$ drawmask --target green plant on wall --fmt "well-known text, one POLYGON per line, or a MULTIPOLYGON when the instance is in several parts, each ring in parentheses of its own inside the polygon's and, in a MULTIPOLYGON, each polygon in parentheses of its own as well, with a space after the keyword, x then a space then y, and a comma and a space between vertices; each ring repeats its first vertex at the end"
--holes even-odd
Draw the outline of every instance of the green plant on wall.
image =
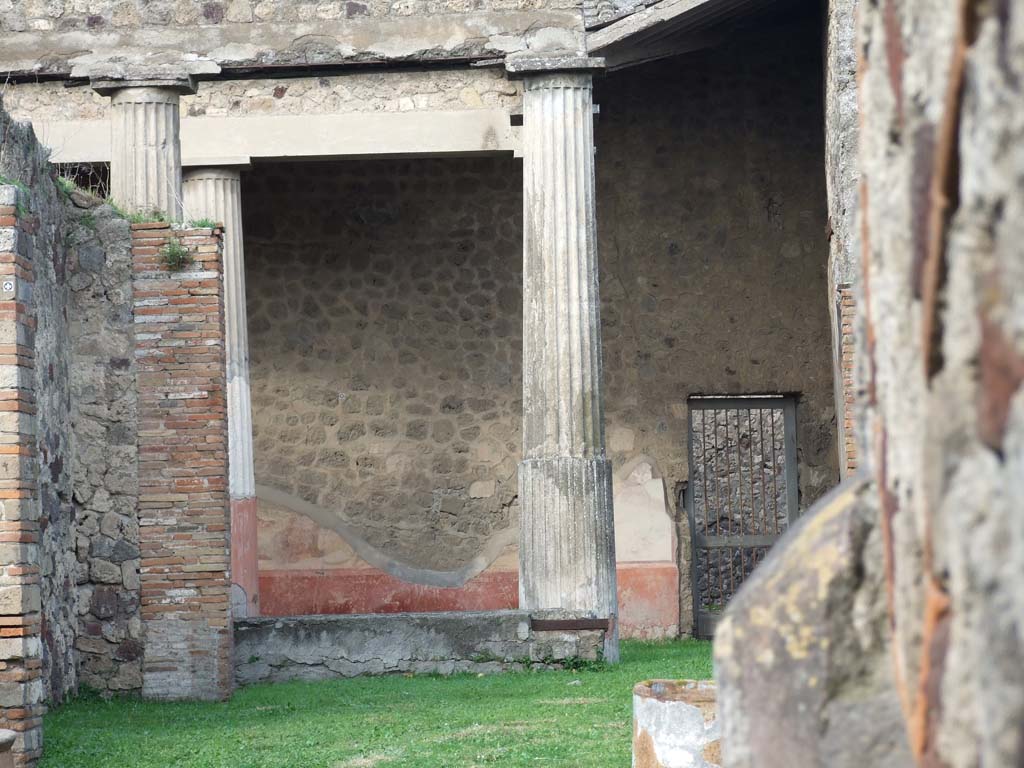
POLYGON ((113 210, 119 217, 128 221, 134 224, 159 222, 163 223, 168 221, 167 216, 159 210, 143 211, 137 211, 131 212, 126 209, 116 201, 108 198, 107 202, 113 210))
POLYGON ((191 265, 193 261, 186 247, 182 245, 180 241, 176 239, 171 239, 160 251, 164 263, 169 271, 180 271, 191 265))
POLYGON ((211 229, 219 226, 217 222, 209 218, 200 218, 189 221, 189 226, 198 229, 211 229))
POLYGON ((21 193, 19 199, 16 205, 16 209, 18 217, 24 217, 28 215, 29 211, 24 201, 30 199, 30 190, 23 182, 0 175, 0 185, 15 186, 21 193))

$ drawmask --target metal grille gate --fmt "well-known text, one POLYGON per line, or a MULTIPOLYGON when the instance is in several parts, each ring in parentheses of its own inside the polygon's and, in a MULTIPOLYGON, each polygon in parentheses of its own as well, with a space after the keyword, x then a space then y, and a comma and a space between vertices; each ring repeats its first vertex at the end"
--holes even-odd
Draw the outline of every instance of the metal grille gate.
POLYGON ((745 398, 719 397, 690 398, 689 405, 689 449, 690 475, 682 501, 688 513, 692 544, 691 573, 695 636, 711 638, 722 609, 779 536, 798 515, 795 400, 790 397, 766 396, 745 398))

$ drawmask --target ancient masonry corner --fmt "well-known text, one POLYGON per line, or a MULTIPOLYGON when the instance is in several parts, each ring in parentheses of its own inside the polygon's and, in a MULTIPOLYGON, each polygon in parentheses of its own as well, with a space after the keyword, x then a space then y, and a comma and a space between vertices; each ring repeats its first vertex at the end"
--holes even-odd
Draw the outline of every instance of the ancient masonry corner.
POLYGON ((40 530, 35 439, 36 401, 34 367, 34 332, 36 321, 32 290, 35 277, 31 261, 24 256, 23 238, 32 233, 36 221, 26 212, 27 196, 14 185, 0 185, 0 378, 0 547, 4 552, 0 574, 0 727, 18 732, 14 750, 20 765, 34 762, 41 755, 44 685, 42 680, 40 530))
POLYGON ((228 462, 222 233, 221 229, 173 229, 169 224, 155 223, 132 226, 133 306, 139 388, 139 503, 142 615, 147 635, 142 694, 152 699, 221 699, 232 691, 232 643, 230 602, 228 462), (171 271, 164 263, 163 251, 173 240, 188 250, 189 259, 181 271, 171 271))

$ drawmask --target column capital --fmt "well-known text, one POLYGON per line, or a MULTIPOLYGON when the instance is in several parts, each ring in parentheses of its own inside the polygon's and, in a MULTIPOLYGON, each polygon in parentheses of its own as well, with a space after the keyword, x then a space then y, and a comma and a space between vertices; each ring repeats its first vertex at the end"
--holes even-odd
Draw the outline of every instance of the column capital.
POLYGON ((109 96, 122 89, 139 88, 165 89, 180 95, 190 95, 196 92, 196 76, 206 76, 218 74, 222 69, 216 62, 208 59, 186 60, 173 56, 138 57, 129 55, 115 60, 101 60, 75 65, 72 69, 72 76, 76 78, 87 78, 92 88, 100 94, 109 96))
POLYGON ((191 167, 183 169, 183 183, 205 180, 223 180, 236 181, 240 179, 240 171, 250 166, 246 165, 219 165, 204 165, 191 167))
POLYGON ((601 72, 605 69, 605 59, 600 57, 592 57, 576 54, 543 54, 529 53, 527 54, 512 54, 505 58, 505 69, 511 79, 528 78, 534 76, 560 74, 573 74, 588 75, 601 72))
POLYGON ((90 84, 93 90, 102 95, 117 98, 128 91, 136 92, 140 94, 149 93, 152 101, 156 101, 162 95, 176 99, 182 95, 191 95, 197 92, 197 84, 193 77, 187 73, 179 77, 133 78, 96 77, 90 79, 90 84))

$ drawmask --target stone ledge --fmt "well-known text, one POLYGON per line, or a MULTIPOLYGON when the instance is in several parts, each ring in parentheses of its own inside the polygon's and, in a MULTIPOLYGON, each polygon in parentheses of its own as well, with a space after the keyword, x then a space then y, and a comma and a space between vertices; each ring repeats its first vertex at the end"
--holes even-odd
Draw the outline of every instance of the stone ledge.
POLYGON ((543 631, 531 629, 531 619, 584 619, 593 617, 571 612, 532 612, 517 610, 497 611, 304 616, 283 618, 254 618, 235 621, 235 681, 237 685, 300 679, 309 680, 395 673, 446 674, 465 672, 486 673, 533 668, 555 668, 599 660, 605 633, 602 629, 543 631))

